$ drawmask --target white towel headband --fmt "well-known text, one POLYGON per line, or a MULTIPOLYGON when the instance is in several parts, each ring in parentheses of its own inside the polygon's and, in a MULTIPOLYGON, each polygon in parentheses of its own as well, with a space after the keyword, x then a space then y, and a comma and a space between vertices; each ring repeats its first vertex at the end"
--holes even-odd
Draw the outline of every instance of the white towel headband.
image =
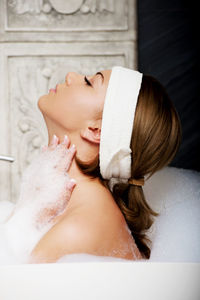
POLYGON ((117 181, 127 182, 127 181, 131 176, 131 153, 130 144, 133 127, 135 111, 143 74, 137 71, 119 66, 113 66, 108 85, 103 109, 101 133, 100 148, 99 150, 100 154, 100 170, 101 174, 104 179, 118 178, 117 181))

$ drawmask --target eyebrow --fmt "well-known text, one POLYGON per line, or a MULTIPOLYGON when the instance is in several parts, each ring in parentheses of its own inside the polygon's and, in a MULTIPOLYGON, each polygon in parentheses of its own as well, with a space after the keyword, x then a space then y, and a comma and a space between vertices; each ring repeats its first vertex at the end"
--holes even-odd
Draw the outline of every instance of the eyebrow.
POLYGON ((104 81, 104 77, 102 73, 100 72, 98 72, 94 75, 96 75, 100 74, 102 77, 102 85, 104 81))

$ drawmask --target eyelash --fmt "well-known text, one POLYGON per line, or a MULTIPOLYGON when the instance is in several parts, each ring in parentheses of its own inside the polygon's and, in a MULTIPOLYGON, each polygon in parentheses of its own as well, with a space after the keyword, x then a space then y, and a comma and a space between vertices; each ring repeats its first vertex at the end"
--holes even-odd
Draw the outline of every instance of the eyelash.
POLYGON ((87 84, 88 85, 92 87, 92 85, 88 80, 86 76, 85 75, 84 79, 87 84))

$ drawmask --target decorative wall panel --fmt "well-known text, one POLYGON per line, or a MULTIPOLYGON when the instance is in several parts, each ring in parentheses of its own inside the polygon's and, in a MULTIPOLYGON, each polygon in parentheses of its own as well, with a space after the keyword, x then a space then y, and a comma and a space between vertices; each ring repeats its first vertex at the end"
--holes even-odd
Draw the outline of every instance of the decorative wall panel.
POLYGON ((119 1, 113 0, 58 0, 6 0, 0 0, 0 13, 1 19, 0 24, 1 40, 18 41, 42 41, 46 40, 50 41, 89 40, 135 40, 136 36, 135 0, 123 0, 119 1))
POLYGON ((68 1, 42 0, 9 0, 0 2, 0 135, 0 155, 9 155, 14 157, 15 161, 11 164, 0 161, 0 200, 10 200, 14 202, 18 199, 21 176, 24 169, 37 154, 41 146, 47 143, 47 131, 42 115, 37 106, 37 102, 40 96, 48 92, 49 88, 64 81, 67 72, 72 71, 91 76, 99 70, 108 69, 115 65, 126 66, 132 68, 137 68, 136 53, 136 21, 133 17, 135 1, 117 1, 111 0, 105 1, 85 0, 68 1))
POLYGON ((75 0, 68 1, 64 0, 58 1, 54 0, 50 0, 44 4, 44 1, 26 1, 17 0, 13 1, 7 1, 7 8, 6 30, 30 31, 34 30, 35 31, 82 31, 89 30, 93 31, 100 30, 127 30, 128 25, 127 22, 127 2, 121 1, 115 2, 112 0, 91 1, 75 0))

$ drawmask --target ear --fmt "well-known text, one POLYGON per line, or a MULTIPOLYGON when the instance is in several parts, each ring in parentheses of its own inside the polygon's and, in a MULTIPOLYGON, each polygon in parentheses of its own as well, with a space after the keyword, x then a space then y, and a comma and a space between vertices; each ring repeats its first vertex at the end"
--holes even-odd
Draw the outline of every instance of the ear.
POLYGON ((101 144, 100 143, 101 129, 97 127, 93 127, 89 126, 88 127, 82 130, 81 131, 81 137, 89 142, 93 143, 97 145, 101 144))

